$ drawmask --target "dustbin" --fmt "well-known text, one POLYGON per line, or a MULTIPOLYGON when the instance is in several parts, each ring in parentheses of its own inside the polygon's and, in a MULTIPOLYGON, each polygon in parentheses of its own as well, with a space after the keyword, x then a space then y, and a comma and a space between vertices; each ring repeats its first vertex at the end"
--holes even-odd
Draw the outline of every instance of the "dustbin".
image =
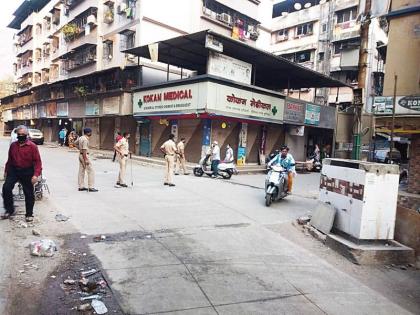
POLYGON ((359 240, 389 240, 394 238, 394 233, 397 201, 399 182, 399 166, 397 165, 375 163, 356 160, 334 159, 329 158, 323 160, 320 183, 320 200, 332 204, 336 209, 336 215, 333 228, 359 240))

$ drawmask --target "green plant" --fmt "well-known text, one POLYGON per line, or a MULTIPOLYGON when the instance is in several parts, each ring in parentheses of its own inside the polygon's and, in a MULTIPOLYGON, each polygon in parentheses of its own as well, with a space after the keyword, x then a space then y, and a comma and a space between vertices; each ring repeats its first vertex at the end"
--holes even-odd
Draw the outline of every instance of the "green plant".
POLYGON ((109 24, 113 22, 114 20, 114 14, 113 10, 110 9, 106 11, 104 15, 104 19, 105 23, 109 23, 109 24))
POLYGON ((74 90, 75 94, 76 94, 80 97, 84 97, 87 96, 87 91, 86 87, 82 85, 83 86, 76 86, 74 90))
POLYGON ((62 32, 66 41, 70 41, 74 39, 76 36, 80 34, 80 28, 74 23, 68 23, 70 24, 66 24, 62 29, 62 32))

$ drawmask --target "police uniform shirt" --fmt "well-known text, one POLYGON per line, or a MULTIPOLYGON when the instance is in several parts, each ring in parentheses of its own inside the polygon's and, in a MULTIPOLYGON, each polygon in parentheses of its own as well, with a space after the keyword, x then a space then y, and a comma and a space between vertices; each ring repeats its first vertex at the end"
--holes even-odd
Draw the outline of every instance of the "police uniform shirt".
POLYGON ((129 153, 129 143, 127 139, 123 137, 123 138, 118 141, 117 146, 118 147, 119 147, 122 152, 123 155, 128 155, 129 153))
POLYGON ((165 154, 170 155, 175 155, 177 148, 175 142, 172 140, 167 140, 161 147, 165 152, 165 154))

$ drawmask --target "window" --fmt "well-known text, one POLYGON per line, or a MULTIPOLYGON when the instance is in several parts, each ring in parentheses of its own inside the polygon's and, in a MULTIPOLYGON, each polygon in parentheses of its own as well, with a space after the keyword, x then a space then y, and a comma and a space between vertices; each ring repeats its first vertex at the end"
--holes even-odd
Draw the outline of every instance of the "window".
POLYGON ((277 41, 283 41, 288 39, 288 29, 282 29, 277 32, 277 41))
POLYGON ((318 60, 321 61, 325 60, 324 59, 324 52, 320 52, 318 56, 318 60))
POLYGON ((109 40, 108 40, 103 43, 104 52, 103 53, 103 59, 110 60, 113 58, 113 41, 109 40))
POLYGON ((305 50, 307 51, 302 51, 289 54, 282 55, 282 57, 287 59, 290 61, 298 63, 302 63, 304 62, 311 61, 311 50, 305 50))
POLYGON ((338 42, 334 43, 334 54, 340 54, 343 50, 350 49, 356 49, 360 46, 360 42, 359 39, 353 39, 355 40, 350 40, 342 42, 338 42))
POLYGON ((311 52, 309 51, 305 51, 303 52, 297 52, 296 55, 296 62, 299 63, 306 62, 311 60, 311 52))
POLYGON ((313 31, 313 23, 305 23, 307 24, 303 24, 296 27, 296 36, 312 35, 313 31))
POLYGON ((325 23, 322 24, 321 32, 324 33, 327 31, 327 24, 325 23))
POLYGON ((337 12, 337 24, 346 22, 356 20, 357 16, 357 7, 355 7, 353 8, 344 10, 337 12))
POLYGON ((135 32, 130 30, 126 30, 119 35, 121 35, 120 40, 120 51, 121 51, 132 48, 135 46, 135 32))

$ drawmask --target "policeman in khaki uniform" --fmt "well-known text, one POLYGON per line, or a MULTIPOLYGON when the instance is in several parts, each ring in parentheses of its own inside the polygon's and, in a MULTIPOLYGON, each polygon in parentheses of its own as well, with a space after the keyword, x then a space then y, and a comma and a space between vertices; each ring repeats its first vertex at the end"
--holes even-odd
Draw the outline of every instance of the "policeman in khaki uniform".
POLYGON ((164 185, 172 186, 176 186, 173 182, 174 167, 175 161, 175 155, 178 153, 176 143, 175 145, 174 138, 175 137, 173 134, 169 134, 169 139, 165 142, 163 144, 160 148, 160 150, 164 153, 165 157, 166 166, 165 169, 165 174, 164 185))
POLYGON ((128 140, 130 137, 130 133, 126 132, 124 132, 122 137, 117 143, 114 147, 114 148, 117 153, 118 158, 120 166, 119 174, 118 179, 116 185, 119 186, 124 187, 128 187, 125 181, 126 167, 129 154, 130 154, 129 149, 129 144, 128 140))
POLYGON ((186 138, 181 138, 180 142, 178 142, 177 147, 178 154, 177 155, 176 166, 175 171, 175 175, 179 175, 179 172, 181 166, 184 175, 188 175, 189 174, 186 169, 185 147, 186 138))
POLYGON ((79 191, 97 192, 98 190, 94 188, 94 172, 89 156, 89 139, 92 135, 92 130, 89 128, 85 128, 83 131, 84 135, 78 138, 78 139, 75 143, 80 151, 79 158, 79 173, 78 177, 79 191), (88 188, 85 187, 85 176, 86 172, 88 177, 88 188))

